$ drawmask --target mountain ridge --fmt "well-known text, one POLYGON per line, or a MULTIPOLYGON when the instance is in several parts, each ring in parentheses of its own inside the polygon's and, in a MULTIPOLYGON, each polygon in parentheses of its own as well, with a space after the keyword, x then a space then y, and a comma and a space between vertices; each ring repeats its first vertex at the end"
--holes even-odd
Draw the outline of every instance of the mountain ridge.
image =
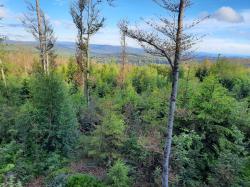
MULTIPOLYGON (((95 56, 99 57, 106 56, 119 56, 121 52, 121 46, 104 44, 91 44, 90 46, 92 54, 95 56)), ((57 41, 55 47, 57 53, 68 55, 74 55, 75 51, 75 42, 65 41, 57 41)), ((13 45, 31 47, 35 47, 38 43, 34 41, 21 41, 9 40, 5 43, 13 45)), ((205 52, 196 52, 194 56, 195 56, 195 59, 216 59, 218 56, 218 54, 211 53, 205 52)), ((142 48, 128 47, 127 48, 127 54, 139 56, 145 56, 147 55, 142 48)), ((231 58, 250 58, 250 55, 246 55, 228 54, 222 54, 222 57, 231 58)))

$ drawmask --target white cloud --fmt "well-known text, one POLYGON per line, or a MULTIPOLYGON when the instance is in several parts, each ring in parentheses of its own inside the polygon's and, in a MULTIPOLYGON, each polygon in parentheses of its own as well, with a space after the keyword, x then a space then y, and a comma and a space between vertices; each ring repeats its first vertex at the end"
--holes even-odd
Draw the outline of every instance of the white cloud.
POLYGON ((4 7, 0 7, 0 17, 4 17, 2 18, 7 17, 8 13, 7 9, 4 7))
POLYGON ((245 9, 247 10, 243 10, 241 14, 243 16, 244 20, 244 22, 249 23, 250 23, 250 9, 245 9))
POLYGON ((238 24, 231 22, 223 22, 218 20, 213 17, 209 19, 207 19, 196 26, 197 27, 192 28, 191 32, 196 33, 203 35, 204 34, 208 37, 212 38, 233 39, 236 41, 246 40, 244 41, 249 42, 250 36, 250 9, 246 9, 239 12, 239 16, 240 14, 244 21, 245 22, 236 23, 238 24))
POLYGON ((225 54, 242 55, 250 54, 250 45, 246 42, 240 42, 236 40, 230 39, 212 38, 205 38, 202 42, 198 44, 199 51, 206 52, 221 54, 225 54))
POLYGON ((227 22, 232 23, 240 23, 244 21, 244 19, 242 15, 241 15, 232 8, 230 7, 221 7, 212 17, 218 20, 219 21, 227 22))

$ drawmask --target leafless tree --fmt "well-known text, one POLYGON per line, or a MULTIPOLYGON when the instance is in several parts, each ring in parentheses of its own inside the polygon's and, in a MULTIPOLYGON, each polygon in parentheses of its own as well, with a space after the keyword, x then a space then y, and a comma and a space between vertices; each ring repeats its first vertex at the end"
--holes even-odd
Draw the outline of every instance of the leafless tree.
MULTIPOLYGON (((3 45, 4 47, 3 41, 4 43, 5 38, 6 37, 1 35, 0 38, 0 66, 2 79, 4 83, 5 87, 7 87, 7 83, 4 69, 4 65, 2 61, 5 51, 3 45)), ((0 5, 0 8, 4 7, 4 5, 0 5)), ((0 17, 0 20, 4 19, 2 18, 4 17, 0 17)))
POLYGON ((99 29, 103 27, 104 22, 104 18, 100 16, 100 11, 98 7, 101 2, 100 0, 75 0, 72 4, 70 10, 71 15, 78 32, 77 43, 76 55, 77 59, 77 63, 82 73, 83 81, 83 92, 86 98, 87 105, 89 105, 90 100, 89 79, 90 57, 90 42, 91 36, 92 36, 99 31, 99 29))
MULTIPOLYGON (((121 80, 121 84, 123 85, 124 84, 125 74, 125 65, 127 62, 127 56, 126 49, 127 45, 126 40, 126 33, 122 30, 120 30, 121 40, 121 78, 120 76, 121 80)), ((123 25, 127 23, 127 21, 123 20, 122 21, 118 23, 118 27, 120 27, 120 25, 123 25)))
POLYGON ((7 87, 6 75, 5 74, 4 65, 2 60, 4 56, 5 52, 4 45, 3 40, 4 42, 4 38, 1 37, 0 42, 0 66, 2 79, 4 83, 5 87, 7 87))
POLYGON ((2 61, 3 56, 4 52, 4 49, 2 49, 3 44, 1 42, 0 44, 1 45, 0 49, 1 47, 0 52, 0 66, 2 79, 4 83, 4 86, 7 87, 7 83, 4 69, 4 65, 2 61))
POLYGON ((162 187, 168 187, 169 183, 169 177, 170 165, 169 167, 172 141, 172 135, 173 131, 174 119, 176 108, 176 102, 178 89, 179 71, 179 65, 181 61, 188 58, 194 45, 198 40, 197 35, 185 31, 191 28, 199 23, 204 19, 201 19, 194 21, 190 24, 184 25, 184 15, 185 9, 191 6, 190 0, 152 0, 157 4, 169 13, 169 17, 160 17, 156 20, 145 21, 145 23, 153 29, 153 31, 146 31, 139 28, 133 29, 129 28, 127 24, 121 25, 121 30, 126 33, 126 35, 138 41, 145 50, 147 52, 151 54, 156 56, 165 57, 172 69, 172 78, 173 76, 171 94, 169 101, 168 122, 167 135, 164 148, 162 180, 162 187))
POLYGON ((27 5, 28 12, 24 14, 24 16, 22 20, 22 22, 27 29, 39 43, 39 45, 37 48, 40 52, 40 59, 44 72, 48 74, 50 70, 51 64, 53 60, 54 56, 54 50, 53 50, 56 40, 55 36, 54 35, 54 31, 52 26, 42 10, 41 9, 39 0, 35 0, 35 5, 30 2, 26 1, 27 5))

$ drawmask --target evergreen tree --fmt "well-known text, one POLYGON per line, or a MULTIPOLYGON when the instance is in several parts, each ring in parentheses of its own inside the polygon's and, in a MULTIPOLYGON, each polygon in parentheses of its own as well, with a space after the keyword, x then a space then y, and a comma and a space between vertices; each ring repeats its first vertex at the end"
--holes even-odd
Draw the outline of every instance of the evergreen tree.
POLYGON ((129 187, 130 181, 130 179, 128 175, 129 173, 129 167, 125 165, 123 161, 119 160, 117 161, 116 161, 114 165, 109 169, 108 175, 109 183, 111 187, 129 187))
POLYGON ((46 152, 51 152, 58 151, 64 154, 70 153, 76 140, 77 136, 77 125, 76 116, 74 110, 71 105, 68 94, 67 95, 67 90, 62 80, 56 74, 52 73, 49 75, 43 75, 39 74, 32 80, 31 85, 31 99, 22 107, 21 112, 17 120, 17 124, 19 131, 19 136, 22 141, 25 145, 30 154, 34 153, 35 149, 42 150, 46 152))
POLYGON ((91 143, 92 147, 92 149, 89 153, 94 156, 98 158, 102 161, 105 160, 108 165, 113 161, 119 157, 119 150, 121 147, 123 143, 124 137, 125 127, 123 119, 118 115, 113 112, 108 112, 105 116, 101 125, 99 125, 93 133, 93 138, 91 143))

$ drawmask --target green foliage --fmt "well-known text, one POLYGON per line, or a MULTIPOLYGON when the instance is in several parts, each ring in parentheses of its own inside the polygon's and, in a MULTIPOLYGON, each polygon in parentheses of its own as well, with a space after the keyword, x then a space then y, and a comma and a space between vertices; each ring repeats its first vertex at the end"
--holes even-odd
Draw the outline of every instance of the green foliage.
POLYGON ((78 69, 77 65, 74 58, 70 58, 69 61, 68 65, 67 66, 66 73, 65 71, 66 75, 66 78, 69 83, 75 83, 76 79, 76 77, 78 69))
POLYGON ((195 75, 201 82, 209 75, 211 70, 210 71, 211 67, 211 62, 210 62, 207 60, 205 60, 197 69, 195 73, 195 75))
POLYGON ((237 120, 237 126, 240 121, 235 119, 237 114, 233 112, 237 106, 240 107, 237 102, 229 93, 227 89, 223 87, 218 79, 212 76, 210 76, 204 79, 196 93, 192 98, 192 102, 189 106, 189 110, 193 111, 191 115, 192 120, 188 119, 189 127, 197 132, 195 136, 190 135, 186 136, 187 140, 180 138, 183 136, 177 136, 182 143, 177 145, 176 151, 177 151, 176 155, 180 157, 174 165, 176 171, 180 171, 177 174, 177 181, 181 182, 183 186, 199 186, 203 185, 201 175, 198 173, 208 173, 208 170, 214 172, 209 172, 210 177, 209 181, 211 182, 210 186, 234 186, 238 181, 237 176, 241 176, 239 172, 242 170, 242 164, 240 161, 245 157, 241 157, 244 153, 244 136, 240 130, 235 125, 237 120), (235 158, 234 163, 228 160, 228 165, 230 162, 230 167, 225 163, 222 162, 234 157, 235 158), (232 182, 228 179, 220 179, 219 175, 232 178, 232 182), (183 150, 181 146, 189 145, 190 146, 183 150), (186 143, 195 141, 194 145, 186 143), (200 139, 198 142, 196 138, 197 134, 200 139), (224 168, 229 168, 228 172, 224 168), (226 175, 221 175, 224 171, 226 175), (177 169, 181 166, 180 170, 177 169), (194 125, 190 125, 191 122, 194 125), (200 159, 194 159, 198 157, 200 159), (237 177, 234 180, 233 177, 237 177))
POLYGON ((77 90, 78 92, 80 85, 81 87, 81 73, 74 58, 70 58, 68 63, 67 66, 66 70, 63 70, 66 72, 62 72, 65 74, 65 79, 68 83, 70 86, 70 93, 75 94, 73 93, 77 93, 77 90))
POLYGON ((49 75, 44 75, 38 74, 27 82, 25 81, 22 86, 16 87, 16 91, 10 92, 11 103, 4 101, 1 109, 0 116, 1 126, 0 131, 3 135, 1 138, 0 153, 4 156, 0 157, 0 169, 5 170, 0 174, 4 177, 7 176, 10 172, 14 172, 21 180, 26 182, 35 176, 50 172, 59 168, 68 161, 64 158, 71 154, 78 136, 76 115, 74 110, 72 107, 69 95, 67 93, 67 88, 58 75, 52 73, 49 75), (8 104, 9 104, 9 107, 3 107, 8 104), (9 168, 7 172, 6 168, 9 168))
POLYGON ((31 87, 31 97, 30 101, 21 108, 21 112, 18 118, 18 122, 17 127, 19 131, 19 136, 26 146, 27 152, 35 152, 43 150, 50 151, 59 151, 65 154, 70 153, 76 140, 77 134, 76 130, 77 126, 76 118, 64 85, 60 78, 54 74, 47 75, 49 76, 38 75, 32 80, 31 87))
POLYGON ((138 94, 142 94, 140 93, 147 91, 151 91, 156 87, 157 83, 157 72, 156 70, 145 67, 139 67, 134 70, 134 74, 132 78, 132 84, 138 94))
POLYGON ((226 187, 229 186, 241 186, 240 176, 240 172, 242 171, 244 160, 243 160, 236 154, 228 152, 221 152, 218 159, 213 163, 212 172, 209 177, 209 184, 212 186, 226 187))
POLYGON ((20 92, 20 98, 22 102, 22 104, 26 102, 30 97, 30 90, 29 81, 26 79, 24 79, 22 83, 22 86, 20 92))
POLYGON ((105 185, 100 182, 95 178, 91 176, 82 174, 75 174, 71 176, 70 176, 67 181, 66 187, 105 187, 105 185))
POLYGON ((0 156, 1 154, 0 161, 0 183, 4 178, 4 176, 10 172, 13 172, 18 161, 20 157, 23 153, 22 149, 21 149, 20 145, 17 144, 17 142, 13 141, 8 144, 4 144, 0 146, 0 156))
POLYGON ((193 103, 193 107, 194 113, 197 118, 197 127, 204 131, 207 143, 206 147, 211 150, 215 151, 215 147, 221 147, 220 143, 219 143, 221 139, 233 140, 229 137, 235 134, 232 121, 231 119, 232 117, 234 106, 236 106, 236 101, 231 97, 229 95, 226 89, 221 86, 217 79, 213 77, 208 77, 202 84, 198 93, 194 98, 193 103))
POLYGON ((250 184, 250 159, 248 156, 245 160, 242 172, 242 179, 240 179, 244 181, 242 182, 243 186, 249 186, 250 184))
POLYGON ((15 116, 17 112, 17 108, 16 107, 8 106, 8 104, 4 102, 3 101, 0 105, 0 122, 1 126, 0 131, 0 143, 9 143, 16 134, 15 123, 15 116))
POLYGON ((197 114, 198 112, 198 118, 202 120, 205 120, 207 123, 212 122, 218 123, 222 123, 229 118, 232 108, 235 104, 235 100, 231 97, 228 94, 226 89, 222 87, 216 78, 212 77, 208 77, 201 85, 199 92, 198 92, 193 101, 194 109, 197 114))
POLYGON ((10 176, 5 180, 7 181, 1 182, 0 180, 0 187, 22 187, 23 186, 21 182, 18 180, 12 175, 10 176))
POLYGON ((250 96, 250 78, 248 77, 244 77, 246 78, 240 78, 235 80, 234 82, 234 86, 232 90, 232 92, 233 92, 235 96, 238 100, 246 98, 250 96))
POLYGON ((68 168, 62 168, 57 170, 56 170, 49 174, 46 178, 46 186, 49 187, 60 187, 58 186, 62 187, 66 186, 67 181, 69 176, 73 174, 72 170, 68 168))
POLYGON ((174 136, 173 141, 173 166, 172 166, 177 175, 175 179, 172 183, 176 185, 185 186, 201 186, 200 181, 201 179, 199 173, 198 166, 200 163, 201 165, 204 160, 202 160, 202 156, 200 155, 201 149, 202 151, 203 146, 201 142, 202 138, 197 133, 193 132, 190 132, 186 131, 188 132, 184 132, 177 136, 174 136))
POLYGON ((97 96, 102 98, 108 95, 113 93, 114 89, 111 89, 117 85, 118 69, 118 68, 114 63, 110 63, 102 66, 96 65, 96 67, 95 68, 91 68, 91 75, 94 77, 90 84, 97 96))
POLYGON ((118 115, 115 113, 110 111, 110 112, 105 115, 104 117, 101 125, 99 125, 93 133, 93 137, 91 143, 91 150, 89 151, 89 155, 94 156, 94 157, 104 161, 105 160, 108 164, 114 160, 115 159, 119 157, 119 150, 123 144, 124 138, 125 127, 123 119, 118 115))
POLYGON ((212 70, 213 74, 217 75, 221 84, 230 91, 232 91, 235 84, 236 79, 241 78, 245 73, 245 67, 241 65, 238 63, 233 63, 228 61, 224 59, 220 59, 213 67, 212 70))
MULTIPOLYGON (((166 135, 167 111, 172 77, 170 67, 165 65, 155 65, 139 66, 127 65, 125 78, 123 86, 119 85, 120 65, 113 63, 104 64, 92 63, 90 81, 91 101, 89 106, 86 105, 81 89, 81 77, 73 57, 68 64, 54 73, 47 75, 36 73, 22 77, 17 77, 16 71, 5 62, 8 88, 0 80, 0 179, 6 183, 11 175, 16 177, 12 183, 17 183, 20 178, 24 184, 39 176, 45 176, 44 184, 49 187, 67 186, 106 186, 95 178, 82 174, 74 174, 75 172, 92 173, 103 179, 107 170, 107 186, 161 186, 162 150, 166 135), (70 163, 80 162, 76 167, 70 163)), ((249 167, 250 117, 249 69, 223 60, 213 63, 206 61, 201 64, 182 64, 174 130, 173 147, 171 158, 171 186, 250 186, 249 167)))
POLYGON ((114 165, 109 169, 108 174, 108 180, 109 186, 116 187, 129 187, 131 182, 129 176, 128 177, 129 171, 129 167, 125 165, 125 163, 123 161, 119 160, 117 161, 116 161, 114 165))

